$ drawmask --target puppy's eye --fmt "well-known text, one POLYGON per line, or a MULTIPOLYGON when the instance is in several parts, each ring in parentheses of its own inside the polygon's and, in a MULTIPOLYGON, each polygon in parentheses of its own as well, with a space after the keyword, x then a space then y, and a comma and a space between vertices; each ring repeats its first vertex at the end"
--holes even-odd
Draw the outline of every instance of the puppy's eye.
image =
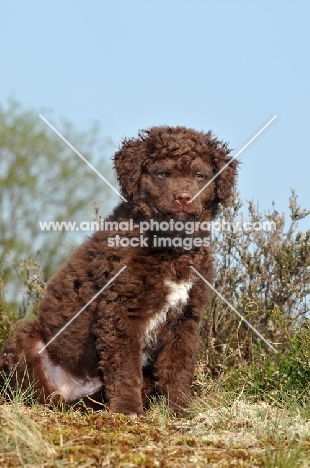
POLYGON ((156 172, 156 175, 160 178, 164 178, 168 177, 168 175, 165 171, 161 170, 160 170, 156 172))
POLYGON ((204 177, 204 176, 201 172, 197 172, 195 177, 198 179, 203 179, 204 177))

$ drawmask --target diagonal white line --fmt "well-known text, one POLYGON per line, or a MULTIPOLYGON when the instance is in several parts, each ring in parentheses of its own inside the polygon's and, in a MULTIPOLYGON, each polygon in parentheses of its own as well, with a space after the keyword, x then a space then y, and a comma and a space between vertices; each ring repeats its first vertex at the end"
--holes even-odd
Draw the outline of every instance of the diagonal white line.
POLYGON ((44 347, 42 347, 38 353, 40 354, 66 329, 91 303, 92 302, 112 283, 124 270, 127 266, 124 266, 118 273, 114 275, 112 279, 92 297, 88 303, 81 308, 66 324, 66 325, 59 330, 48 342, 44 347))
POLYGON ((85 163, 111 188, 116 192, 123 201, 127 202, 127 201, 112 185, 103 175, 99 173, 95 167, 90 163, 86 159, 79 151, 77 151, 75 147, 71 144, 70 143, 49 121, 40 114, 39 113, 40 118, 61 138, 85 163))
POLYGON ((236 155, 232 157, 228 163, 222 167, 220 171, 210 180, 196 193, 190 201, 191 202, 197 197, 217 178, 219 174, 225 170, 232 162, 235 159, 260 135, 277 117, 277 115, 273 115, 275 116, 267 122, 248 142, 248 143, 243 146, 237 153, 236 155))
POLYGON ((260 332, 253 327, 242 315, 242 314, 237 311, 218 291, 198 272, 193 266, 190 266, 191 269, 209 286, 226 304, 238 315, 240 319, 246 323, 248 327, 252 329, 262 341, 263 341, 276 353, 278 352, 264 336, 260 334, 260 332))

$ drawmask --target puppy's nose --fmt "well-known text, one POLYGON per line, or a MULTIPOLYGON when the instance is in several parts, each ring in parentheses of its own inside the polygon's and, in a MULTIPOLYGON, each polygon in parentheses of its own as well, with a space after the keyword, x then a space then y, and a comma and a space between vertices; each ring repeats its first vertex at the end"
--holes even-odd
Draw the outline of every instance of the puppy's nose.
POLYGON ((184 207, 189 205, 191 200, 193 196, 189 191, 179 191, 174 194, 174 198, 177 205, 182 206, 184 207))

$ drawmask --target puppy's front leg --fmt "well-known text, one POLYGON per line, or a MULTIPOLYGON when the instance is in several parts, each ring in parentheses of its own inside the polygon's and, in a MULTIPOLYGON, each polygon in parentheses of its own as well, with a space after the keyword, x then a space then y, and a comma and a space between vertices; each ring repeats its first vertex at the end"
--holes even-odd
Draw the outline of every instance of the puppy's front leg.
POLYGON ((177 415, 181 416, 189 405, 191 400, 191 386, 193 379, 196 361, 196 355, 199 343, 199 323, 198 319, 193 317, 183 316, 177 326, 171 338, 163 349, 154 365, 155 386, 157 394, 162 394, 166 396, 169 406, 177 415))
POLYGON ((134 416, 143 414, 143 409, 141 391, 143 383, 143 378, 141 364, 141 358, 142 346, 140 330, 140 325, 136 319, 128 317, 126 321, 117 318, 120 317, 114 309, 115 315, 108 320, 105 318, 98 322, 95 329, 95 333, 98 337, 96 341, 96 347, 99 357, 99 368, 101 371, 104 384, 104 390, 110 410, 113 412, 126 414, 134 416))

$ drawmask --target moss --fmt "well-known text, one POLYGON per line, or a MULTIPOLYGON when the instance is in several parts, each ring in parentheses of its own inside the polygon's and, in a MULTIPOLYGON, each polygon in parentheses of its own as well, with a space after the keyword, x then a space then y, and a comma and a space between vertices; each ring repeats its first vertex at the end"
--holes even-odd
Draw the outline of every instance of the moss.
POLYGON ((210 466, 229 467, 234 466, 255 467, 274 466, 289 467, 296 466, 303 461, 310 463, 310 423, 297 411, 280 410, 266 403, 253 403, 240 399, 233 399, 226 395, 227 404, 223 406, 206 397, 195 399, 188 418, 179 419, 168 416, 164 422, 156 402, 144 417, 133 420, 127 416, 108 413, 83 412, 73 409, 66 411, 60 411, 36 405, 31 408, 24 406, 20 403, 0 406, 0 412, 3 423, 0 430, 0 466, 17 467, 24 465, 54 467, 122 467, 204 467, 210 466))

